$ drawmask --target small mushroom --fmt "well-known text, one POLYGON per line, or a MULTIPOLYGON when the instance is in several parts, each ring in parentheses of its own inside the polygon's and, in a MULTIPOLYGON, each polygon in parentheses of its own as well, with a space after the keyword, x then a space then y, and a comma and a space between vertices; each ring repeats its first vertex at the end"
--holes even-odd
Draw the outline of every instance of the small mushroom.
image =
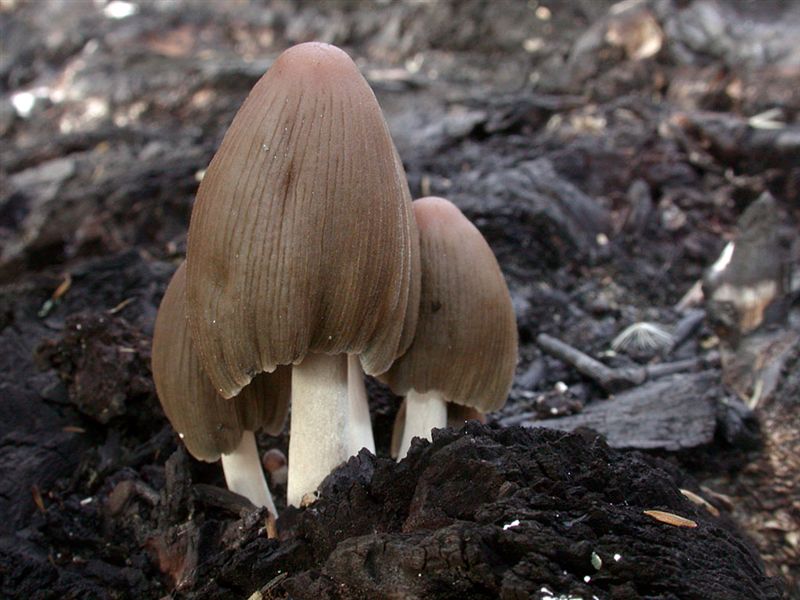
POLYGON ((276 509, 265 480, 253 432, 263 427, 269 434, 278 435, 284 424, 289 402, 290 370, 286 366, 272 373, 259 375, 233 399, 225 400, 217 394, 203 370, 193 347, 185 317, 185 262, 178 268, 168 286, 158 311, 155 326, 152 351, 152 371, 158 395, 165 413, 190 453, 199 460, 214 462, 221 459, 228 489, 248 498, 257 506, 265 506, 277 517, 276 509))
POLYGON ((190 224, 187 254, 187 307, 192 338, 206 372, 220 395, 230 399, 258 373, 272 371, 279 365, 293 365, 288 487, 288 503, 298 505, 305 494, 313 491, 330 471, 362 447, 375 451, 361 369, 372 375, 384 372, 410 344, 415 326, 419 289, 418 239, 405 175, 375 96, 351 59, 342 50, 326 44, 304 43, 285 51, 255 86, 231 124, 200 185, 190 224))
POLYGON ((447 420, 446 402, 472 407, 483 413, 500 408, 506 401, 517 360, 517 332, 515 316, 507 286, 493 253, 480 233, 452 203, 441 198, 428 197, 413 202, 414 212, 419 228, 422 277, 419 315, 415 337, 408 351, 381 377, 395 393, 406 396, 407 410, 399 456, 404 458, 413 436, 430 438, 431 429, 445 427, 447 420))
POLYGON ((285 454, 277 448, 272 448, 265 453, 262 458, 262 464, 266 472, 269 474, 270 482, 273 486, 280 485, 285 485, 287 480, 288 470, 287 460, 285 454))

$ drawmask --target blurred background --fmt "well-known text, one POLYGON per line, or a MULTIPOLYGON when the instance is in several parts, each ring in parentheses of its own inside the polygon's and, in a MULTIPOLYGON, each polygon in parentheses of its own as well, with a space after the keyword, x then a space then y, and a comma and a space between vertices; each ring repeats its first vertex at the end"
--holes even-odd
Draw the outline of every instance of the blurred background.
POLYGON ((640 177, 654 189, 660 214, 679 235, 686 201, 667 189, 689 181, 707 153, 746 178, 721 182, 729 197, 707 199, 705 230, 724 225, 757 189, 769 186, 788 201, 797 201, 796 163, 781 174, 767 173, 767 159, 795 160, 798 84, 800 8, 796 2, 634 1, 617 3, 589 0, 568 2, 504 1, 305 2, 38 0, 3 0, 0 9, 2 52, 0 59, 0 181, 2 185, 0 277, 7 279, 20 269, 52 265, 74 256, 110 252, 134 244, 160 255, 181 245, 196 183, 242 99, 281 49, 302 41, 319 40, 339 45, 351 52, 378 94, 407 167, 414 194, 459 192, 449 158, 441 165, 441 148, 483 136, 487 144, 476 157, 460 147, 457 153, 468 169, 498 169, 507 162, 546 156, 583 191, 616 209, 632 181, 640 177), (742 143, 736 128, 754 118, 769 131, 791 126, 773 147, 742 143), (689 111, 677 128, 694 139, 686 141, 667 130, 677 124, 677 111, 689 111), (496 149, 494 137, 511 138, 512 149, 496 149), (704 111, 731 116, 712 124, 704 111))

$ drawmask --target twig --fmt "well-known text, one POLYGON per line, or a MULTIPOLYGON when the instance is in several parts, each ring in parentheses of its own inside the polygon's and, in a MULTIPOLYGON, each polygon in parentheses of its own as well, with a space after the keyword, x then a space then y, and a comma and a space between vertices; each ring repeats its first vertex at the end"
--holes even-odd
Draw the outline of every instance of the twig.
POLYGON ((617 391, 638 385, 644 382, 647 376, 644 368, 640 367, 613 369, 607 366, 575 348, 547 334, 540 334, 536 340, 538 345, 547 353, 573 366, 581 373, 594 380, 602 387, 608 391, 617 391))
POLYGON ((693 335, 705 319, 706 314, 704 310, 698 309, 693 310, 689 310, 685 316, 678 322, 673 331, 673 343, 667 351, 668 355, 678 348, 693 335))
POLYGON ((652 379, 683 372, 690 371, 705 367, 719 366, 719 353, 712 352, 705 356, 687 359, 666 363, 662 363, 646 366, 645 369, 648 379, 652 379))
POLYGON ((246 498, 230 491, 216 486, 198 483, 193 486, 193 493, 196 500, 206 505, 225 510, 242 517, 246 513, 253 512, 257 508, 246 498))
POLYGON ((604 389, 610 392, 616 392, 642 384, 647 380, 696 369, 718 361, 718 355, 712 354, 708 356, 646 366, 611 368, 598 361, 577 349, 547 334, 540 334, 537 338, 537 344, 547 353, 573 366, 581 373, 594 380, 604 389))

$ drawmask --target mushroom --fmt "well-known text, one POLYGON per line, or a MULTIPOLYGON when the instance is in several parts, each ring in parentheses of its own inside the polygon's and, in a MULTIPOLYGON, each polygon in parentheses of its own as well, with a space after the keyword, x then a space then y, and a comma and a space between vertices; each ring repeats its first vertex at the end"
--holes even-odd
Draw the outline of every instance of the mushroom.
POLYGON ((446 402, 472 407, 483 413, 500 408, 506 401, 517 360, 517 332, 515 315, 507 286, 493 253, 480 233, 453 204, 442 198, 428 197, 414 201, 414 212, 419 229, 421 264, 421 297, 416 334, 408 351, 381 377, 395 393, 406 396, 407 409, 399 457, 404 458, 413 436, 430 438, 431 429, 445 427, 447 420, 446 402))
POLYGON ((216 392, 202 369, 190 337, 185 315, 185 263, 182 263, 173 276, 160 305, 156 319, 152 350, 152 370, 157 392, 165 413, 190 453, 199 460, 213 462, 221 459, 226 482, 230 490, 246 497, 257 506, 265 506, 277 517, 275 506, 265 480, 253 432, 262 427, 270 434, 278 435, 285 421, 289 400, 290 372, 285 366, 272 374, 259 375, 233 399, 223 399, 216 392))
POLYGON ((288 487, 288 503, 297 505, 330 471, 362 447, 375 450, 360 368, 372 375, 384 372, 410 344, 415 326, 419 289, 418 241, 405 174, 375 96, 351 59, 340 49, 321 43, 304 43, 284 51, 255 86, 236 115, 202 180, 190 224, 187 255, 187 307, 191 334, 202 363, 217 392, 227 399, 235 395, 259 372, 271 372, 279 365, 293 364, 288 487))
MULTIPOLYGON (((468 406, 464 406, 452 403, 446 403, 446 425, 451 428, 460 429, 468 420, 474 420, 482 423, 486 423, 486 418, 484 414, 476 409, 468 406)), ((390 445, 390 456, 395 459, 399 458, 401 446, 410 447, 410 438, 404 441, 404 436, 406 412, 406 400, 404 399, 396 415, 392 431, 392 435, 390 445)))

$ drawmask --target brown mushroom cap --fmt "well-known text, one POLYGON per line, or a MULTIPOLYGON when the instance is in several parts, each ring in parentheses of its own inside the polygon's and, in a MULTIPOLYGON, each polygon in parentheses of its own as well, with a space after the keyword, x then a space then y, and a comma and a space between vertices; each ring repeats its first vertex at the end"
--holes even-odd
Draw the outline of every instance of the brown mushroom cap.
POLYGON ((191 454, 201 460, 213 462, 236 449, 244 430, 256 431, 262 427, 271 434, 278 434, 282 428, 288 411, 291 374, 290 367, 279 368, 275 373, 259 375, 235 399, 225 400, 217 394, 203 370, 193 349, 185 314, 185 290, 186 272, 184 263, 179 266, 165 292, 156 319, 152 351, 152 369, 158 395, 165 413, 191 454))
POLYGON ((507 286, 493 253, 480 233, 453 204, 444 199, 431 197, 417 200, 413 204, 419 230, 422 278, 420 308, 415 338, 409 350, 382 377, 398 395, 405 395, 411 388, 420 393, 437 391, 445 401, 474 407, 483 412, 495 411, 505 403, 512 380, 517 360, 517 332, 515 316, 507 286))
POLYGON ((286 50, 257 83, 235 117, 200 186, 191 220, 188 243, 187 303, 192 339, 211 382, 223 397, 232 397, 259 372, 274 370, 277 365, 299 363, 308 352, 329 354, 358 353, 367 374, 384 372, 411 341, 419 291, 418 242, 405 175, 374 94, 351 59, 342 51, 327 44, 305 43, 286 50))

